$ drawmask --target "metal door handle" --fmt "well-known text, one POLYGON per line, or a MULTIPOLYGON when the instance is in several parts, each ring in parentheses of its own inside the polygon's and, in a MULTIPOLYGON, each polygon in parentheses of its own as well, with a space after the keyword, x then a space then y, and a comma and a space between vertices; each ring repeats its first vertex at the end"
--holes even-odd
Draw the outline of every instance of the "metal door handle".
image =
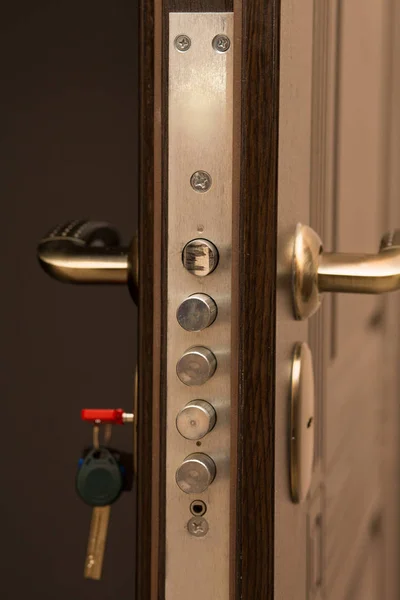
POLYGON ((69 222, 55 228, 38 243, 37 253, 39 262, 46 273, 59 281, 78 284, 127 284, 135 300, 138 281, 137 250, 137 241, 135 237, 129 246, 121 246, 120 236, 115 227, 106 222, 80 220, 69 222))
POLYGON ((400 229, 387 234, 382 238, 379 254, 373 254, 331 253, 323 252, 323 245, 318 235, 309 227, 298 224, 296 231, 294 242, 292 268, 292 289, 295 317, 300 320, 309 317, 319 308, 321 301, 321 293, 326 292, 358 293, 363 294, 380 294, 400 289, 400 229))

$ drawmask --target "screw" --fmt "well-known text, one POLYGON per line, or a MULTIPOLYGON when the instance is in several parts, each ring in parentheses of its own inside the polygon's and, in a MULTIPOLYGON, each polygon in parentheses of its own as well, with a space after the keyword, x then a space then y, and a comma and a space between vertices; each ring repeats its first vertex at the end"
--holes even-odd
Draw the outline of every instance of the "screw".
POLYGON ((181 52, 185 52, 188 51, 191 46, 191 40, 187 35, 183 34, 176 36, 175 42, 175 46, 177 50, 181 52))
POLYGON ((203 537, 207 534, 209 530, 209 526, 207 521, 203 518, 198 518, 194 517, 189 520, 187 527, 190 534, 196 537, 203 537))
POLYGON ((224 53, 228 51, 230 47, 231 43, 229 38, 225 35, 219 34, 213 39, 212 45, 215 51, 219 52, 220 53, 224 53))
POLYGON ((196 191, 200 193, 205 193, 211 188, 212 182, 211 176, 207 172, 203 171, 196 171, 191 177, 190 181, 192 188, 196 191))

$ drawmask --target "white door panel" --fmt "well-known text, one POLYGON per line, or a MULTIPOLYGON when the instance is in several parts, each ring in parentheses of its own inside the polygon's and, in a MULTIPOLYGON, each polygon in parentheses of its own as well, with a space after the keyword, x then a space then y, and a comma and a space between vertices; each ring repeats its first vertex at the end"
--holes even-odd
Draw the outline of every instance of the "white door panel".
POLYGON ((277 599, 393 600, 394 578, 384 574, 385 565, 381 558, 384 548, 394 547, 394 535, 388 532, 387 523, 397 518, 388 481, 398 461, 393 442, 400 427, 392 418, 397 414, 398 380, 395 376, 399 345, 388 341, 395 325, 399 328, 399 311, 393 307, 395 295, 390 298, 344 294, 326 295, 321 309, 307 323, 294 321, 290 303, 290 282, 279 276, 291 262, 287 242, 297 222, 311 225, 321 237, 327 251, 376 253, 381 237, 388 227, 400 227, 396 196, 398 176, 389 165, 400 148, 393 141, 395 127, 399 128, 398 120, 389 114, 395 78, 390 68, 395 41, 393 19, 399 19, 395 2, 368 0, 318 0, 307 2, 283 0, 282 5, 278 226, 279 237, 276 416, 276 529, 275 595, 277 599), (314 356, 316 403, 316 443, 313 481, 308 498, 302 505, 293 504, 290 499, 288 442, 289 428, 288 396, 292 348, 296 341, 308 341, 314 356), (320 585, 314 585, 314 566, 320 554, 322 558, 320 585), (319 513, 322 533, 316 542, 313 524, 319 513))

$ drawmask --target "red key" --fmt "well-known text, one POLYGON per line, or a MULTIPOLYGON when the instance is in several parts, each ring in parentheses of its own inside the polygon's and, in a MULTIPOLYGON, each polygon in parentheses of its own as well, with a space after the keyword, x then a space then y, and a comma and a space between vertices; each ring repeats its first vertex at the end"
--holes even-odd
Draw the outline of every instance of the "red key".
POLYGON ((92 422, 99 422, 104 424, 108 424, 121 425, 125 423, 124 414, 125 414, 123 409, 82 409, 81 414, 82 420, 92 422))

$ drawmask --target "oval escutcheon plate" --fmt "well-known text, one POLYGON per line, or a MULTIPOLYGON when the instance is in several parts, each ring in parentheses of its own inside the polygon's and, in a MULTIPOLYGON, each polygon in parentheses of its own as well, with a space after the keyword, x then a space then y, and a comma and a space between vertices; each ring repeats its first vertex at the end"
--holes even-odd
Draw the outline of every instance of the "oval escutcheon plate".
POLYGON ((312 479, 314 456, 314 440, 315 420, 314 408, 315 404, 314 397, 314 385, 313 364, 311 351, 307 343, 298 342, 294 347, 293 356, 290 392, 291 412, 290 436, 290 476, 291 494, 293 502, 300 503, 305 499, 309 491, 312 479))

